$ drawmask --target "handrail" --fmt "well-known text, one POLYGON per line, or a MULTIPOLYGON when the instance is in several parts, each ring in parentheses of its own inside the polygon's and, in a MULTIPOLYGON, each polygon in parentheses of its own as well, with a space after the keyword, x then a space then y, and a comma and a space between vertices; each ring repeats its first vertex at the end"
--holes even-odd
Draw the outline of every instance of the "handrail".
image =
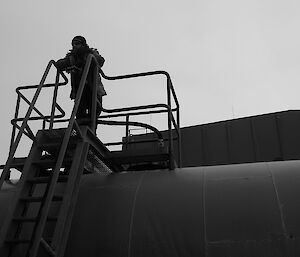
MULTIPOLYGON (((159 139, 162 139, 161 133, 155 128, 147 124, 129 121, 129 116, 153 113, 168 112, 169 147, 170 161, 173 157, 173 142, 172 123, 178 135, 178 140, 179 166, 181 162, 180 145, 179 104, 169 73, 162 71, 155 71, 124 75, 111 77, 106 75, 97 65, 97 59, 90 53, 87 58, 79 85, 71 117, 67 120, 69 123, 65 133, 54 173, 56 173, 62 163, 64 154, 73 128, 80 131, 78 124, 75 119, 83 92, 85 84, 92 62, 96 63, 93 77, 100 73, 102 77, 108 80, 116 80, 139 77, 157 75, 164 75, 167 79, 167 104, 157 104, 133 107, 120 108, 116 109, 108 109, 102 108, 103 112, 110 113, 115 117, 122 116, 126 116, 126 122, 120 122, 96 120, 96 80, 94 79, 93 87, 92 112, 92 131, 96 129, 96 122, 100 124, 129 125, 140 126, 148 128, 157 134, 159 139), (171 95, 176 103, 176 108, 171 108, 171 95), (154 109, 156 108, 164 108, 162 110, 139 111, 147 109, 154 109), (177 112, 177 121, 174 119, 172 112, 177 112), (129 112, 125 114, 114 114, 117 112, 129 112)), ((46 122, 50 122, 50 129, 52 129, 54 123, 63 121, 61 118, 65 116, 65 112, 56 101, 57 99, 57 90, 59 86, 63 86, 67 84, 68 80, 64 73, 57 70, 56 79, 54 84, 44 84, 52 65, 56 67, 55 60, 50 60, 40 82, 38 85, 21 86, 16 89, 18 96, 14 119, 12 119, 13 128, 9 155, 3 171, 0 178, 0 189, 8 173, 20 140, 23 134, 27 135, 29 138, 33 139, 33 133, 28 125, 28 121, 33 120, 43 120, 43 129, 46 122), (38 97, 42 88, 55 87, 52 103, 51 115, 43 115, 35 106, 38 97), (24 100, 29 106, 25 117, 18 117, 20 104, 20 100, 24 100), (27 89, 37 89, 31 102, 20 92, 27 89), (34 111, 39 115, 31 117, 32 111, 34 111), (59 82, 60 75, 64 78, 64 82, 59 82), (58 109, 60 113, 55 115, 55 109, 58 109), (21 127, 16 123, 22 121, 21 127), (16 129, 19 130, 16 137, 16 129)), ((110 117, 107 115, 102 117, 105 118, 110 117)))
MULTIPOLYGON (((7 178, 15 153, 20 142, 21 138, 24 133, 26 134, 26 129, 29 128, 28 123, 29 119, 30 121, 30 116, 33 110, 37 110, 35 107, 36 102, 41 91, 43 87, 52 65, 55 66, 55 61, 51 60, 48 64, 40 82, 36 87, 36 91, 31 102, 24 118, 21 126, 14 126, 13 127, 11 143, 9 154, 4 168, 1 174, 0 181, 0 188, 1 188, 5 179, 7 178), (16 131, 15 132, 16 127, 18 127, 19 131, 15 139, 15 135, 16 131)), ((18 98, 16 106, 15 117, 16 119, 18 116, 21 96, 18 94, 18 98)), ((64 74, 60 74, 65 78, 65 84, 67 84, 68 80, 64 74)), ((17 92, 17 94, 20 90, 18 87, 17 92)))
MULTIPOLYGON (((16 88, 16 92, 18 96, 15 112, 14 119, 11 120, 11 123, 13 126, 11 137, 10 147, 10 151, 12 150, 12 146, 15 138, 16 130, 21 128, 17 125, 18 120, 19 121, 23 121, 26 117, 18 118, 20 103, 21 99, 25 101, 29 106, 31 106, 31 102, 21 93, 21 90, 34 89, 39 89, 37 88, 41 85, 30 85, 28 86, 21 86, 16 88)), ((68 82, 68 80, 65 74, 61 72, 57 71, 57 76, 59 75, 58 74, 62 76, 64 80, 64 82, 58 83, 58 81, 57 80, 55 84, 51 83, 43 84, 42 88, 65 86, 68 82)), ((44 116, 33 104, 33 110, 40 116, 31 117, 27 120, 44 120, 43 127, 46 120, 47 122, 50 117, 51 120, 51 116, 44 116)), ((60 114, 53 116, 56 118, 60 118, 65 116, 65 113, 61 107, 56 103, 56 98, 54 103, 53 101, 53 105, 59 110, 60 114)), ((56 68, 55 64, 55 60, 50 60, 46 69, 47 71, 48 66, 54 65, 56 68)), ((46 74, 46 78, 49 72, 50 68, 49 68, 48 73, 46 74)), ((25 132, 24 134, 28 136, 25 132)), ((31 138, 32 140, 32 137, 28 137, 31 138)))
MULTIPOLYGON (((168 106, 167 107, 168 117, 168 132, 169 130, 168 136, 169 146, 170 160, 172 157, 173 146, 173 142, 172 123, 178 136, 178 160, 179 158, 178 164, 181 168, 181 143, 180 122, 179 109, 180 107, 179 102, 177 97, 172 83, 171 78, 168 72, 161 70, 154 71, 148 72, 137 73, 124 75, 114 76, 107 76, 100 68, 99 71, 103 78, 110 80, 119 80, 131 78, 150 76, 157 75, 162 75, 166 76, 167 80, 167 104, 160 104, 164 107, 168 106), (171 103, 171 94, 176 104, 176 108, 172 108, 171 103), (176 111, 176 115, 177 125, 172 113, 174 111, 176 111)), ((134 108, 130 108, 108 109, 102 108, 103 111, 107 113, 111 113, 125 111, 130 111, 134 108)), ((115 117, 121 116, 125 116, 125 114, 121 115, 115 115, 115 117)), ((100 116, 100 118, 104 118, 106 116, 100 116)), ((143 107, 148 108, 150 106, 145 106, 143 107)), ((150 108, 155 106, 153 104, 150 108)), ((131 115, 129 112, 127 115, 131 115)), ((142 107, 139 109, 144 109, 142 107)), ((148 113, 153 113, 149 111, 148 113)), ((136 113, 132 115, 137 115, 136 113)), ((157 111, 154 112, 157 113, 157 111)))
MULTIPOLYGON (((13 125, 9 155, 4 168, 1 174, 0 179, 0 190, 2 186, 4 181, 8 177, 10 168, 16 151, 22 136, 24 134, 33 140, 33 133, 28 125, 28 121, 34 119, 34 117, 30 117, 32 111, 36 111, 38 114, 44 118, 46 117, 35 107, 36 102, 41 91, 43 87, 50 87, 52 84, 45 84, 45 81, 48 75, 52 65, 56 67, 55 64, 55 60, 50 60, 47 66, 40 82, 38 85, 22 87, 17 87, 16 91, 18 95, 14 119, 11 121, 13 125), (24 118, 18 118, 20 103, 21 98, 29 105, 29 107, 24 118), (36 91, 31 102, 19 91, 27 88, 36 88, 36 91), (22 121, 22 126, 17 125, 17 121, 22 121), (16 137, 16 129, 20 129, 19 130, 16 137)), ((65 81, 61 83, 55 83, 55 85, 59 84, 60 85, 65 85, 69 82, 67 78, 62 72, 56 71, 63 77, 65 81)), ((63 116, 66 114, 62 111, 61 114, 56 116, 63 116)), ((59 106, 56 102, 55 105, 57 107, 59 106)), ((62 108, 60 107, 57 109, 62 110, 62 108)))
POLYGON ((124 75, 114 76, 108 76, 101 70, 103 69, 99 69, 99 71, 103 78, 107 79, 108 80, 119 80, 131 78, 142 77, 156 75, 165 75, 170 84, 169 86, 172 92, 173 97, 177 107, 178 109, 180 105, 173 86, 171 80, 171 78, 168 72, 161 70, 154 71, 148 72, 136 73, 124 75))

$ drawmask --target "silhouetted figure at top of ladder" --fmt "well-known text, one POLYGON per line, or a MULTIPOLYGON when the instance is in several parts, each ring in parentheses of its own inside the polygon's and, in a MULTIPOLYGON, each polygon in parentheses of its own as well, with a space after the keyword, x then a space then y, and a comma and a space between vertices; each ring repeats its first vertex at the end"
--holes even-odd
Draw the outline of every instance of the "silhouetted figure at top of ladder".
MULTIPOLYGON (((67 53, 66 57, 59 60, 56 63, 57 68, 62 71, 65 71, 71 74, 71 90, 70 97, 72 100, 76 99, 77 90, 78 90, 81 79, 88 55, 91 54, 96 58, 97 63, 100 68, 103 66, 105 60, 99 53, 96 49, 90 48, 86 42, 85 38, 81 36, 75 36, 72 41, 72 50, 68 53, 67 53)), ((93 81, 96 80, 97 107, 96 110, 96 119, 100 115, 102 108, 102 98, 106 93, 102 83, 99 73, 94 74, 94 69, 90 67, 87 77, 86 83, 80 102, 76 116, 79 125, 87 125, 91 126, 92 109, 93 81)), ((93 62, 91 65, 95 65, 93 62)))

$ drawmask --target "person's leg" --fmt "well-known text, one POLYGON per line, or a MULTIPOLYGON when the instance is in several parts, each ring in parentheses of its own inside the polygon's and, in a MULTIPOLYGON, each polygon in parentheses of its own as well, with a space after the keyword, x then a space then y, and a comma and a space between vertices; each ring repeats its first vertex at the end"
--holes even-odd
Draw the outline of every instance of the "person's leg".
POLYGON ((86 94, 85 90, 84 90, 80 101, 76 115, 76 118, 79 124, 84 124, 88 123, 87 119, 89 118, 88 111, 88 102, 89 102, 87 98, 87 94, 86 94))

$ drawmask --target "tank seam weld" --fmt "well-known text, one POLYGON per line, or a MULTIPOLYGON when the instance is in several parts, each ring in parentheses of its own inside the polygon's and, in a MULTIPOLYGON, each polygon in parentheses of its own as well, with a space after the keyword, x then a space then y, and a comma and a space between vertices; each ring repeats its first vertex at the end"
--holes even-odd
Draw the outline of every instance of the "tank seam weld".
POLYGON ((276 184, 275 179, 273 175, 272 170, 268 163, 266 163, 267 168, 271 175, 272 183, 275 191, 276 197, 277 202, 280 214, 281 222, 283 231, 285 236, 287 237, 288 235, 286 225, 284 219, 283 208, 282 210, 283 205, 280 201, 278 190, 276 186, 276 184))
POLYGON ((144 174, 143 173, 139 180, 137 187, 136 187, 134 196, 133 201, 131 216, 130 221, 129 231, 128 248, 128 257, 132 256, 131 255, 131 248, 132 234, 133 226, 133 222, 135 211, 137 196, 139 190, 144 176, 144 174))

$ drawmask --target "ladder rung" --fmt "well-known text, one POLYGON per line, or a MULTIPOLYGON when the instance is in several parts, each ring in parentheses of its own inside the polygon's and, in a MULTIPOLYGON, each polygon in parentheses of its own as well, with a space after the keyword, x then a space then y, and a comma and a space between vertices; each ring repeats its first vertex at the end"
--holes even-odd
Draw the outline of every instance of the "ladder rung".
MULTIPOLYGON (((34 222, 38 221, 38 217, 17 217, 12 219, 14 220, 12 221, 19 222, 34 222)), ((52 222, 57 221, 57 217, 47 217, 47 221, 48 221, 52 222)))
MULTIPOLYGON (((21 201, 30 202, 40 202, 45 198, 43 197, 21 197, 20 199, 21 201)), ((52 201, 60 201, 64 198, 61 196, 53 196, 52 201)))
POLYGON ((37 145, 41 148, 43 148, 46 147, 44 148, 51 147, 49 148, 56 147, 60 146, 61 142, 53 140, 49 142, 42 142, 37 145))
POLYGON ((12 244, 27 244, 31 242, 31 240, 27 239, 9 239, 5 241, 5 243, 12 244))
POLYGON ((39 219, 36 217, 17 217, 12 219, 14 220, 12 221, 19 222, 35 222, 39 219))
MULTIPOLYGON (((51 177, 46 176, 42 176, 40 177, 35 177, 27 180, 27 182, 32 183, 38 184, 39 183, 46 183, 50 182, 51 177)), ((58 182, 66 182, 68 178, 68 176, 66 175, 60 175, 58 178, 58 182)))

